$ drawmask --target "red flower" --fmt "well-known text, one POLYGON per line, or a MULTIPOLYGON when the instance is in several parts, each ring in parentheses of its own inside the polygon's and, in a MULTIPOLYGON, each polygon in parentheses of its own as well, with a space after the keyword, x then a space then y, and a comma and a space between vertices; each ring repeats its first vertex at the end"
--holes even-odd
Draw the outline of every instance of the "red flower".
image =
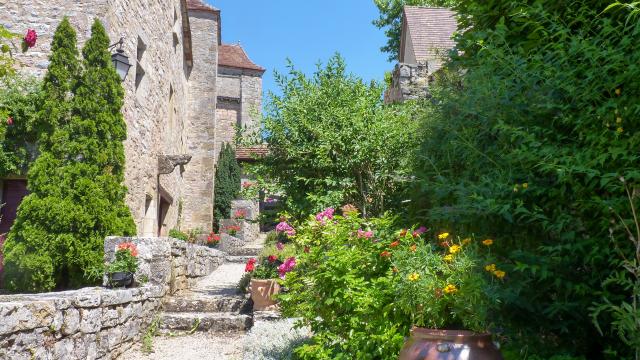
POLYGON ((396 241, 392 242, 390 245, 391 248, 394 248, 400 245, 400 243, 397 239, 396 241))
POLYGON ((276 255, 271 255, 268 257, 268 261, 273 264, 278 258, 276 255))
POLYGON ((131 242, 124 242, 126 243, 122 243, 117 246, 117 251, 128 251, 130 252, 132 256, 137 257, 138 255, 138 253, 136 245, 131 242))
POLYGON ((14 119, 10 116, 9 116, 6 121, 7 125, 9 126, 13 125, 14 121, 14 119))
POLYGON ((384 258, 388 258, 391 257, 391 253, 388 251, 384 251, 379 255, 384 258))
POLYGON ((220 235, 216 234, 213 232, 211 232, 208 237, 207 240, 207 242, 211 244, 215 244, 219 242, 220 240, 220 235))
POLYGON ((255 264, 257 260, 254 258, 250 258, 252 259, 249 259, 245 267, 245 272, 251 272, 255 270, 255 264))
POLYGON ((37 37, 37 33, 32 29, 28 29, 26 34, 23 40, 28 48, 32 48, 36 45, 37 37))

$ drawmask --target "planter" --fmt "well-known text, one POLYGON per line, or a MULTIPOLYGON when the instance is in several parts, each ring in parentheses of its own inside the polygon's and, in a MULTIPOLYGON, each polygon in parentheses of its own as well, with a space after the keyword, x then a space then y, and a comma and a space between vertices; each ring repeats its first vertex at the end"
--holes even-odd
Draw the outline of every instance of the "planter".
POLYGON ((133 282, 133 273, 127 272, 116 272, 108 274, 108 285, 113 288, 120 287, 126 287, 130 286, 133 282))
POLYGON ((250 282, 250 287, 251 297, 253 301, 253 308, 255 311, 272 310, 277 309, 277 302, 272 298, 280 292, 280 286, 276 279, 252 279, 250 282))
POLYGON ((493 342, 490 334, 481 334, 468 331, 427 329, 414 327, 411 331, 411 336, 405 344, 400 353, 399 360, 503 360, 502 355, 493 342))

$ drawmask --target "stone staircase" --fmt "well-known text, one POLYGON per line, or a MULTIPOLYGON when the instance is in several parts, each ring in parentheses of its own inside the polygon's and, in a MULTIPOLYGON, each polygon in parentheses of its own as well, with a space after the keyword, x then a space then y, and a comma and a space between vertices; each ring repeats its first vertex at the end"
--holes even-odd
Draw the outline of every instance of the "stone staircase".
MULTIPOLYGON (((256 257, 263 248, 266 235, 254 231, 255 223, 244 220, 227 219, 220 222, 222 228, 231 224, 239 225, 243 229, 234 236, 223 233, 220 246, 221 250, 226 253, 225 262, 212 273, 198 282, 194 288, 164 300, 164 313, 160 316, 159 327, 160 332, 167 334, 183 334, 199 331, 220 333, 243 332, 250 329, 253 324, 252 304, 246 295, 239 293, 237 285, 244 273, 245 265, 249 258, 256 257)), ((248 208, 247 213, 251 218, 258 216, 248 208)))

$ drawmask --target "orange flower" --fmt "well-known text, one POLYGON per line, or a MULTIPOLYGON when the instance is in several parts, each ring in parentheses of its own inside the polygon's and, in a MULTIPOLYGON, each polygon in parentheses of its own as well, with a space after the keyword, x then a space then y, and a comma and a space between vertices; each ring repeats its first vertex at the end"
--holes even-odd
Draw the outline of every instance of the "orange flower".
POLYGON ((444 288, 444 292, 447 294, 451 294, 457 292, 458 290, 456 286, 451 284, 449 284, 444 288))
POLYGON ((138 255, 138 253, 137 248, 135 244, 131 242, 124 242, 126 243, 122 243, 117 246, 117 251, 128 250, 131 254, 132 256, 137 257, 138 255))
POLYGON ((407 229, 402 229, 399 234, 400 237, 405 237, 407 233, 407 229))
POLYGON ((380 256, 384 258, 388 258, 391 257, 391 253, 388 251, 385 251, 381 252, 380 256))
POLYGON ((391 248, 394 248, 400 245, 400 243, 397 239, 396 241, 392 242, 390 245, 391 248))
POLYGON ((482 242, 485 246, 490 246, 492 245, 494 241, 491 239, 487 239, 482 242))
POLYGON ((466 238, 462 240, 462 245, 467 245, 471 243, 471 239, 470 238, 466 238))
POLYGON ((417 250, 417 246, 418 245, 414 244, 410 246, 410 250, 413 252, 415 252, 417 250))
POLYGON ((495 270, 493 273, 497 278, 502 279, 505 277, 506 273, 506 272, 499 270, 495 270))
POLYGON ((393 267, 392 269, 393 273, 398 273, 398 271, 399 271, 397 267, 393 267))

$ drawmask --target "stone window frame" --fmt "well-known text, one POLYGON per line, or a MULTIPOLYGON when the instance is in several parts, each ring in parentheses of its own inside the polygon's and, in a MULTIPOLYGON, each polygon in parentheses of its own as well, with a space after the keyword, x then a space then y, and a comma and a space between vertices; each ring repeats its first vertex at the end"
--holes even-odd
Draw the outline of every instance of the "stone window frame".
POLYGON ((145 77, 146 73, 143 64, 148 47, 145 35, 140 34, 137 36, 136 47, 136 58, 135 87, 137 91, 139 89, 145 77))

